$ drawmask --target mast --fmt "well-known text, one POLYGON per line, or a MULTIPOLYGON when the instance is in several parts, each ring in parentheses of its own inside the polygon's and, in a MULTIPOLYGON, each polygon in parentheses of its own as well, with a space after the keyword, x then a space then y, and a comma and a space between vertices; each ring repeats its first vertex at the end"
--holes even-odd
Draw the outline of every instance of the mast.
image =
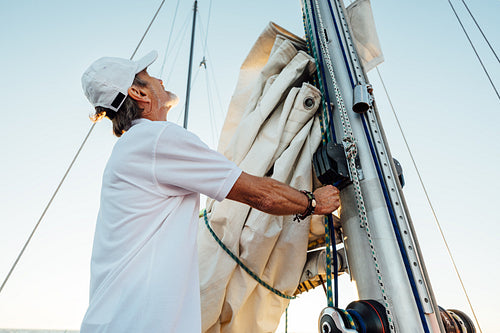
MULTIPOLYGON (((330 119, 333 142, 344 144, 349 173, 354 184, 347 187, 341 192, 342 205, 341 218, 350 275, 357 288, 360 301, 352 308, 359 312, 362 305, 374 300, 381 306, 376 312, 386 316, 388 329, 392 332, 444 332, 440 317, 440 313, 432 291, 409 213, 405 201, 394 162, 389 149, 373 98, 367 77, 355 48, 341 0, 320 1, 316 0, 303 0, 306 25, 311 44, 320 68, 318 75, 323 84, 325 97, 331 106, 330 119), (364 96, 364 109, 353 108, 355 97, 364 96), (355 153, 348 149, 355 145, 355 153)), ((322 314, 322 318, 331 319, 335 317, 334 308, 328 307, 322 314)), ((320 328, 326 333, 333 322, 320 321, 320 328)))
POLYGON ((192 30, 190 48, 190 53, 188 69, 188 75, 186 91, 186 97, 184 115, 184 121, 183 126, 186 130, 187 129, 189 108, 191 84, 192 65, 193 55, 194 44, 195 30, 196 20, 197 4, 197 0, 194 1, 193 17, 192 30))

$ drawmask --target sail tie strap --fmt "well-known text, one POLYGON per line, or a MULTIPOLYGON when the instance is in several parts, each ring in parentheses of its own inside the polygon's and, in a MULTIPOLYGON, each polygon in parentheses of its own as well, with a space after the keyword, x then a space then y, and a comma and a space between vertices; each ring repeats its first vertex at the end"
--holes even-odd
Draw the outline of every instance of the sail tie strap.
POLYGON ((285 299, 291 300, 296 298, 296 296, 289 296, 274 288, 260 278, 249 268, 234 254, 232 252, 222 241, 216 234, 213 229, 212 229, 208 220, 207 213, 206 209, 203 210, 203 215, 205 223, 210 233, 223 250, 246 272, 256 281, 261 285, 276 295, 285 299))

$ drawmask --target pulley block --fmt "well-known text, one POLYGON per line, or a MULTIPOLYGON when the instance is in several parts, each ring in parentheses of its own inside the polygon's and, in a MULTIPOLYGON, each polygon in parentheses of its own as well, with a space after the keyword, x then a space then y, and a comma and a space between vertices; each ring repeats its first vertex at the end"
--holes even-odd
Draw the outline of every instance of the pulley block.
POLYGON ((440 316, 446 333, 476 333, 476 330, 472 320, 464 313, 458 310, 452 309, 446 310, 439 306, 440 316))
POLYGON ((318 326, 319 333, 357 333, 353 323, 352 319, 348 313, 344 310, 334 307, 328 307, 323 309, 320 315, 318 326))
POLYGON ((313 155, 313 165, 317 177, 323 185, 334 185, 340 190, 342 189, 351 183, 347 162, 345 155, 344 146, 341 144, 330 142, 325 145, 321 145, 313 155))
POLYGON ((359 333, 375 333, 390 332, 390 330, 385 307, 375 300, 359 300, 350 303, 347 307, 347 311, 351 314, 359 333))
POLYGON ((346 332, 369 333, 383 333, 390 332, 389 324, 387 319, 385 307, 375 300, 360 300, 348 304, 346 311, 335 307, 328 307, 322 310, 320 315, 318 328, 320 333, 342 333, 346 332))

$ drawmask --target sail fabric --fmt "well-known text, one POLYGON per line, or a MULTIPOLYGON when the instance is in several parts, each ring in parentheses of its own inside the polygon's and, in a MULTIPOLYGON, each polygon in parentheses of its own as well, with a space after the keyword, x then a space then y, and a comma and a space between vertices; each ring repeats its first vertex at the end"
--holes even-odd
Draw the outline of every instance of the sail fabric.
MULTIPOLYGON (((248 173, 258 176, 267 176, 289 184, 298 189, 313 190, 312 156, 321 140, 320 121, 314 116, 321 102, 320 91, 307 82, 316 69, 314 59, 304 52, 305 42, 271 22, 259 38, 242 65, 236 90, 232 98, 219 145, 219 151, 248 173)), ((223 243, 248 267, 264 281, 286 295, 292 295, 297 288, 306 261, 310 219, 298 222, 291 216, 272 216, 230 200, 219 202, 209 200, 206 205, 211 226, 223 243)), ((226 253, 213 238, 201 218, 198 236, 203 332, 272 332, 276 330, 281 316, 290 301, 277 295, 259 284, 226 253)))
POLYGON ((372 11, 370 0, 356 0, 347 7, 347 15, 350 23, 351 35, 353 39, 359 56, 366 72, 367 72, 383 62, 384 60, 380 44, 376 30, 375 23, 372 11))

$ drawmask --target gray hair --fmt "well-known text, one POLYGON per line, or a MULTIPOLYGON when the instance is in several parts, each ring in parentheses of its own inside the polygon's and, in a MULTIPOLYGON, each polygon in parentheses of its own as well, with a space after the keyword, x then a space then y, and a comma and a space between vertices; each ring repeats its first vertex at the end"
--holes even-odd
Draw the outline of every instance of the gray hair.
MULTIPOLYGON (((90 117, 93 122, 99 121, 103 118, 106 117, 112 121, 113 125, 113 132, 115 136, 119 137, 129 129, 132 125, 133 120, 141 118, 142 116, 143 109, 141 109, 136 101, 129 96, 127 96, 118 111, 116 112, 110 109, 99 106, 95 107, 96 113, 90 116, 90 117)), ((132 84, 141 87, 146 87, 147 83, 140 79, 136 75, 132 84)))

